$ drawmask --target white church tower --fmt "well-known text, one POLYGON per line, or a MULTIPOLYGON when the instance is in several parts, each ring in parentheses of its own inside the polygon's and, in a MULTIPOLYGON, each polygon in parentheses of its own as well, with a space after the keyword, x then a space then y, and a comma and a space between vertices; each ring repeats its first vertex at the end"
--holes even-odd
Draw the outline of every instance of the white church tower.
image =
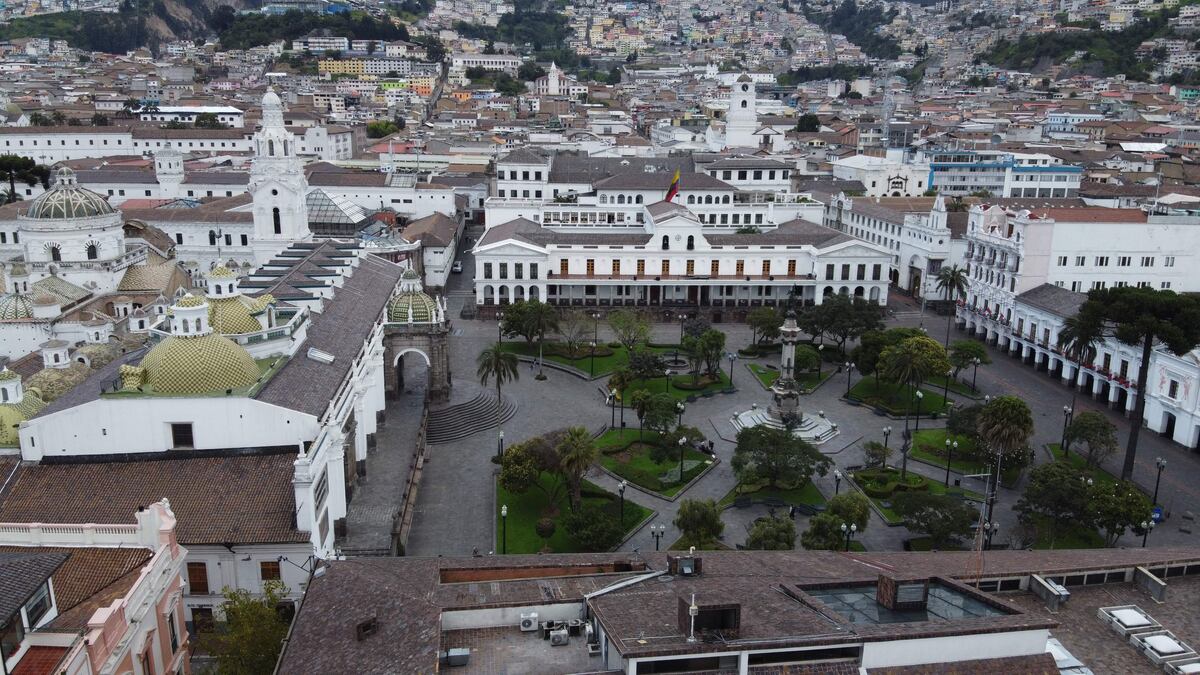
POLYGON ((181 186, 185 176, 182 153, 168 142, 168 145, 154 154, 155 167, 155 173, 161 192, 161 196, 165 198, 179 198, 181 191, 181 186))
POLYGON ((262 98, 262 121, 260 130, 253 137, 255 155, 250 172, 249 190, 253 198, 254 231, 253 244, 258 264, 265 263, 293 242, 310 239, 306 198, 308 186, 293 134, 285 129, 281 100, 271 88, 262 98))
POLYGON ((725 147, 753 148, 758 145, 755 133, 758 128, 756 105, 756 91, 754 81, 746 74, 742 74, 734 83, 731 91, 729 111, 726 116, 725 133, 725 147))

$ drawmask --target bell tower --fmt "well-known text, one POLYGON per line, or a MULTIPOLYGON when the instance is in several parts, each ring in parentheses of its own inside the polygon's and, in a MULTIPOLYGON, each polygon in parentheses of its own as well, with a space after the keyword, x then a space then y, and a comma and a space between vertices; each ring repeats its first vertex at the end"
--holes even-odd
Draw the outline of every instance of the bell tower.
POLYGON ((732 85, 729 110, 726 117, 726 147, 753 147, 757 144, 754 134, 757 129, 756 92, 755 82, 746 74, 742 74, 732 85))
POLYGON ((182 155, 178 149, 169 144, 154 154, 155 168, 155 174, 159 184, 162 198, 177 198, 180 193, 180 187, 185 177, 182 155))
POLYGON ((253 246, 258 264, 264 263, 292 243, 310 239, 306 201, 308 186, 301 162, 298 156, 295 137, 284 126, 282 104, 278 95, 271 88, 262 98, 262 121, 260 130, 254 134, 254 157, 250 173, 249 190, 253 198, 254 234, 253 246))

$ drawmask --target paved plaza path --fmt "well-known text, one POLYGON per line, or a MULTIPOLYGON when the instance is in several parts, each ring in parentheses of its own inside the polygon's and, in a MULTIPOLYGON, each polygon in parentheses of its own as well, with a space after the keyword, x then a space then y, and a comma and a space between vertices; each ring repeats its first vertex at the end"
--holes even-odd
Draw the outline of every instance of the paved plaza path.
MULTIPOLYGON (((456 442, 431 446, 418 500, 416 517, 408 546, 409 555, 459 555, 494 551, 495 475, 498 467, 490 462, 498 447, 495 427, 456 442)), ((738 360, 733 378, 738 393, 717 395, 688 404, 683 422, 702 429, 714 443, 721 462, 674 502, 631 488, 625 497, 657 512, 650 522, 667 527, 663 547, 680 537, 672 522, 683 498, 720 499, 737 484, 730 464, 736 432, 729 420, 733 414, 767 402, 767 393, 745 367, 750 360, 738 360)), ((596 433, 611 421, 602 392, 603 380, 588 381, 560 371, 547 370, 548 380, 537 381, 524 363, 518 381, 505 387, 505 396, 519 403, 516 415, 502 425, 507 445, 567 426, 583 426, 596 433)), ((1167 457, 1170 466, 1163 477, 1161 502, 1168 507, 1171 519, 1151 535, 1149 546, 1195 545, 1192 535, 1180 531, 1184 511, 1195 511, 1200 497, 1200 457, 1153 434, 1143 432, 1135 479, 1149 490, 1153 488, 1155 456, 1167 457)), ((1061 437, 1062 406, 1070 402, 1071 392, 1057 381, 995 350, 992 365, 979 368, 978 383, 984 394, 1014 394, 1026 400, 1034 411, 1037 463, 1048 461, 1040 447, 1061 437)), ((846 375, 838 374, 801 402, 806 413, 822 411, 839 426, 840 434, 820 447, 840 468, 864 464, 862 442, 882 439, 882 426, 891 425, 894 448, 905 422, 879 417, 868 408, 848 405, 840 400, 846 389, 846 375)), ((498 338, 496 322, 455 319, 450 345, 455 388, 476 391, 475 356, 498 338)), ((922 313, 902 298, 893 298, 890 325, 925 326, 936 340, 945 337, 945 317, 922 313)), ((904 527, 888 527, 875 513, 860 540, 870 550, 898 550, 909 534, 904 527)), ((750 523, 768 512, 764 506, 725 510, 725 543, 731 547, 744 542, 750 523)), ((1024 482, 1015 490, 1001 489, 994 516, 1002 528, 994 541, 1003 543, 1016 524, 1015 505, 1024 482)), ((469 277, 462 275, 453 279, 447 293, 452 318, 465 302, 472 302, 469 277)), ((727 350, 749 345, 751 333, 745 325, 721 324, 716 326, 727 334, 727 350)), ((641 527, 621 548, 653 551, 655 544, 648 527, 641 527)), ((678 341, 678 324, 656 324, 652 330, 654 342, 678 341)), ((944 470, 909 460, 908 470, 936 479, 944 478, 944 470)), ((615 493, 617 480, 595 468, 588 479, 615 493)), ((826 498, 833 496, 835 488, 832 472, 814 481, 826 498)), ((1107 411, 1103 405, 1081 396, 1078 408, 1107 411)), ((1123 443, 1129 422, 1113 412, 1123 443)), ((1118 472, 1123 450, 1105 463, 1108 470, 1118 472)), ((1120 545, 1140 546, 1140 539, 1127 534, 1120 545)), ((964 487, 984 492, 982 482, 964 481, 964 487)), ((807 518, 797 517, 797 534, 807 528, 807 518)), ((600 327, 600 340, 611 339, 605 326, 600 327)), ((922 426, 940 426, 940 422, 923 421, 922 426)))

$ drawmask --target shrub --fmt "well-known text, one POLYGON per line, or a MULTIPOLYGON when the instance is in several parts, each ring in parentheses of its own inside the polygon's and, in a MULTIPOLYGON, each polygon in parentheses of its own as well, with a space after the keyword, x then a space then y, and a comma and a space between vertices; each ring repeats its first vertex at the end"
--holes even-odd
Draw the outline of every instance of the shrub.
POLYGON ((572 541, 583 552, 605 552, 615 547, 621 541, 623 530, 618 519, 603 509, 593 506, 586 506, 570 513, 562 519, 565 528, 572 541))

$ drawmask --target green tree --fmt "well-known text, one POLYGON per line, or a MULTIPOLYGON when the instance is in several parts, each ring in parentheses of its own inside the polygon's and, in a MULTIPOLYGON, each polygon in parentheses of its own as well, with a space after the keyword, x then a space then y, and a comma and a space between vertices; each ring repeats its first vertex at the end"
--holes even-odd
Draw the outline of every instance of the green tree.
POLYGON ((693 384, 697 383, 704 360, 704 353, 701 346, 699 338, 685 334, 681 344, 681 349, 688 363, 689 371, 692 375, 693 384))
POLYGON ((657 377, 662 377, 665 371, 666 366, 662 355, 643 346, 637 346, 629 352, 629 367, 637 379, 647 380, 657 377))
POLYGON ((45 188, 48 183, 49 171, 47 167, 39 165, 33 160, 17 155, 5 154, 0 156, 0 174, 7 176, 9 187, 6 203, 10 203, 19 199, 14 184, 19 180, 31 186, 41 182, 45 188))
POLYGON ((1066 434, 1066 449, 1078 443, 1086 444, 1087 448, 1086 459, 1086 466, 1090 468, 1100 463, 1105 459, 1115 453, 1118 448, 1117 430, 1115 425, 1103 414, 1095 411, 1086 411, 1074 416, 1068 426, 1066 434))
POLYGON ((1023 466, 1029 459, 1029 441, 1034 431, 1032 412, 1027 404, 1020 398, 1009 395, 993 397, 979 412, 977 423, 978 439, 985 444, 991 456, 1001 461, 992 461, 998 476, 999 466, 1003 463, 1011 463, 1023 466))
POLYGON ((565 313, 557 322, 557 331, 563 343, 571 357, 576 357, 581 353, 583 344, 588 341, 594 334, 594 319, 583 312, 576 310, 572 310, 565 313))
POLYGON ((826 504, 826 511, 810 518, 809 529, 802 534, 802 544, 805 549, 816 550, 842 550, 845 545, 845 534, 841 528, 843 524, 856 527, 856 533, 861 534, 868 526, 870 515, 870 505, 865 497, 855 492, 849 492, 834 497, 826 504))
POLYGON ((958 340, 951 344, 949 352, 949 361, 953 368, 952 377, 957 378, 962 370, 972 365, 976 359, 982 364, 990 364, 991 360, 986 348, 983 344, 975 340, 958 340))
POLYGON ((824 299, 822 305, 814 305, 805 309, 797 319, 803 329, 815 336, 825 336, 834 341, 839 352, 843 351, 846 343, 869 331, 882 329, 883 308, 877 304, 859 297, 839 294, 835 294, 824 299))
POLYGON ((200 113, 196 115, 193 126, 198 129, 224 129, 228 126, 221 122, 215 113, 200 113))
POLYGON ((1014 507, 1024 522, 1043 524, 1050 529, 1050 548, 1054 547, 1058 524, 1063 523, 1082 525, 1090 524, 1089 493, 1085 475, 1065 462, 1051 462, 1031 470, 1025 491, 1014 507))
POLYGON ((744 483, 765 482, 769 487, 800 486, 809 481, 814 473, 825 476, 832 462, 813 446, 785 430, 761 425, 743 428, 737 435, 737 441, 731 465, 739 481, 744 483))
POLYGON ((816 370, 820 362, 821 357, 818 350, 807 344, 800 344, 795 347, 793 358, 793 370, 792 377, 797 378, 806 372, 810 372, 816 370))
POLYGON ((525 61, 519 68, 517 72, 517 77, 521 80, 529 82, 534 81, 546 75, 546 70, 541 67, 532 61, 525 61))
POLYGON ((282 618, 275 606, 286 598, 289 589, 279 580, 264 582, 261 595, 253 595, 249 591, 224 587, 223 592, 224 599, 221 607, 226 619, 223 630, 206 640, 209 653, 216 659, 218 673, 235 675, 259 675, 273 672, 290 624, 282 618))
POLYGON ((40 111, 37 111, 30 114, 29 119, 31 126, 53 126, 54 124, 52 119, 40 111))
POLYGON ((1128 529, 1140 527, 1140 523, 1149 521, 1152 514, 1152 506, 1149 499, 1131 483, 1122 481, 1112 483, 1096 482, 1089 488, 1089 499, 1090 519, 1095 526, 1104 532, 1106 546, 1112 547, 1128 529))
POLYGON ((91 121, 92 126, 109 126, 109 118, 105 115, 101 113, 97 112, 92 115, 91 121))
POLYGON ((162 128, 166 129, 179 130, 188 128, 187 124, 177 119, 172 119, 163 124, 162 128))
POLYGON ((482 386, 487 387, 490 380, 495 382, 498 400, 496 408, 496 426, 500 425, 500 414, 503 406, 502 397, 502 388, 505 383, 519 380, 518 360, 515 354, 505 351, 500 343, 496 343, 481 352, 477 358, 477 376, 482 386))
POLYGON ((629 405, 639 420, 639 440, 641 440, 646 418, 652 404, 653 395, 648 390, 642 389, 637 389, 630 394, 628 402, 629 405))
POLYGON ((709 377, 717 378, 721 367, 721 360, 725 352, 726 336, 722 331, 710 328, 702 333, 697 340, 697 346, 705 372, 709 377))
POLYGON ((771 342, 779 337, 781 328, 784 322, 784 317, 773 307, 760 307, 750 311, 747 317, 747 322, 752 330, 752 343, 759 344, 771 342))
POLYGON ((721 511, 714 500, 683 499, 680 505, 673 523, 682 533, 683 543, 701 548, 715 544, 719 539, 724 530, 724 524, 721 519, 721 511))
POLYGON ((906 431, 916 392, 922 383, 934 374, 943 374, 950 371, 949 361, 943 346, 927 336, 908 337, 898 344, 885 348, 879 357, 877 367, 888 379, 909 386, 909 404, 906 410, 906 431))
POLYGON ((530 487, 535 488, 545 495, 546 503, 552 505, 557 502, 562 484, 556 452, 551 448, 548 453, 545 447, 551 440, 544 437, 537 437, 528 441, 512 445, 506 449, 501 460, 499 482, 504 489, 515 494, 524 494, 530 487), (544 473, 551 475, 550 489, 544 486, 541 479, 544 473))
POLYGON ((806 113, 800 116, 796 125, 795 131, 800 132, 816 132, 820 130, 821 124, 818 116, 811 113, 806 113))
POLYGON ((594 439, 584 427, 570 427, 556 449, 559 457, 559 469, 568 488, 572 510, 578 511, 582 502, 582 488, 583 478, 597 457, 597 450, 594 439))
POLYGON ((649 338, 649 323, 643 314, 634 310, 626 309, 621 309, 608 314, 608 324, 619 342, 629 351, 633 350, 637 345, 646 343, 649 338))
POLYGON ((858 345, 851 352, 851 359, 858 371, 864 376, 874 374, 877 388, 879 381, 879 360, 882 353, 890 344, 887 334, 883 331, 875 330, 866 332, 860 336, 858 345))
POLYGON ((532 344, 537 337, 538 333, 535 326, 531 325, 527 319, 530 302, 518 301, 507 305, 504 309, 503 316, 500 322, 500 332, 505 336, 511 338, 521 337, 528 344, 532 344))
POLYGON ((369 121, 366 127, 367 138, 382 138, 395 133, 400 129, 393 122, 386 120, 369 121))
POLYGON ((610 551, 619 544, 624 533, 618 518, 596 505, 570 511, 562 520, 565 530, 577 548, 585 552, 601 552, 610 551))
POLYGON ((966 438, 978 445, 979 435, 979 417, 983 410, 983 405, 976 404, 963 407, 954 411, 947 421, 947 431, 952 435, 966 438))
POLYGON ((543 541, 543 549, 549 548, 549 539, 552 538, 557 529, 555 521, 547 516, 539 519, 535 525, 535 532, 543 541))
POLYGON ((885 466, 893 451, 890 447, 877 441, 868 441, 863 445, 866 461, 868 466, 877 467, 881 467, 885 466))
POLYGON ((796 534, 794 521, 787 517, 779 516, 761 518, 756 521, 749 532, 746 544, 746 549, 757 550, 793 550, 795 546, 796 534))
POLYGON ((645 405, 644 420, 644 426, 661 435, 666 435, 675 424, 677 417, 676 400, 667 393, 655 393, 650 395, 645 405))
POLYGON ((1132 417, 1137 423, 1131 424, 1121 476, 1125 480, 1131 479, 1135 462, 1139 435, 1144 417, 1146 390, 1149 385, 1149 365, 1152 352, 1157 345, 1178 356, 1184 356, 1200 343, 1200 300, 1191 295, 1180 295, 1171 291, 1129 286, 1091 290, 1078 313, 1082 330, 1086 334, 1103 338, 1112 337, 1125 344, 1140 348, 1141 356, 1136 379, 1137 383, 1135 405, 1132 417))
POLYGON ((892 500, 893 510, 903 519, 907 528, 911 531, 928 535, 934 548, 943 548, 971 534, 971 525, 976 521, 978 514, 976 508, 958 498, 919 491, 903 491, 895 494, 892 500))
POLYGON ((554 307, 537 300, 531 300, 523 302, 524 312, 521 318, 523 333, 536 336, 538 344, 539 379, 544 379, 544 345, 547 332, 558 331, 558 314, 554 307))
MULTIPOLYGON (((948 267, 941 267, 936 278, 937 289, 942 292, 944 298, 947 302, 956 301, 964 296, 969 283, 968 271, 956 265, 948 267)), ((946 345, 950 346, 950 328, 956 314, 953 303, 950 305, 947 321, 946 345)))

